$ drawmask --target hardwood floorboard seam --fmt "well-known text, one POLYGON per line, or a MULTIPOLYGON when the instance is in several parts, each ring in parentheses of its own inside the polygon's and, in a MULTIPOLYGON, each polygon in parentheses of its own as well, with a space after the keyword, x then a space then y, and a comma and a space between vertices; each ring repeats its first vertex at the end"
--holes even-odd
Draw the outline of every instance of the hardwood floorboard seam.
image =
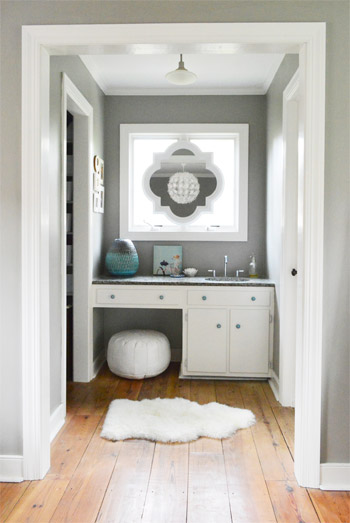
POLYGON ((188 444, 188 459, 187 476, 187 488, 186 505, 186 523, 187 523, 188 519, 188 508, 189 490, 189 480, 190 480, 189 476, 189 472, 190 452, 190 444, 188 444))
POLYGON ((147 486, 146 494, 145 495, 143 507, 141 516, 141 520, 143 519, 145 507, 149 489, 151 476, 154 462, 154 458, 156 446, 156 442, 154 442, 152 458, 151 466, 150 466, 148 479, 147 486))
POLYGON ((7 515, 5 519, 4 518, 4 523, 5 523, 10 516, 13 511, 23 496, 24 494, 27 490, 30 485, 31 485, 32 481, 30 481, 27 486, 23 491, 19 498, 16 502, 15 504, 7 515))
POLYGON ((68 489, 73 478, 75 473, 77 470, 81 462, 91 443, 93 437, 97 431, 101 421, 103 414, 99 419, 95 429, 92 433, 87 445, 86 446, 84 451, 81 456, 79 461, 76 466, 69 479, 66 487, 63 491, 62 495, 58 501, 54 510, 52 514, 52 518, 53 517, 57 510, 59 505, 68 489))
POLYGON ((98 522, 99 515, 105 499, 107 492, 108 492, 112 477, 113 477, 114 471, 115 469, 121 453, 121 449, 120 449, 116 458, 110 477, 103 495, 98 511, 96 516, 95 523, 98 522))
MULTIPOLYGON (((98 522, 99 515, 109 488, 117 463, 121 454, 121 449, 120 449, 116 458, 110 477, 105 490, 96 516, 95 523, 98 522)), ((115 388, 115 392, 117 391, 117 387, 120 382, 119 378, 117 384, 115 388)), ((141 389, 140 389, 135 399, 137 400, 141 389)), ((107 410, 109 406, 108 404, 107 408, 107 410)), ((119 398, 115 398, 113 399, 117 399, 119 398)))
MULTIPOLYGON (((322 521, 318 510, 317 504, 315 504, 310 493, 308 488, 305 488, 306 491, 313 507, 317 516, 317 517, 320 523, 322 521)), ((331 523, 330 521, 329 523, 331 523)))
POLYGON ((228 496, 229 507, 231 519, 231 523, 233 523, 234 520, 233 519, 232 509, 230 499, 229 485, 228 480, 226 462, 226 458, 223 445, 223 441, 221 438, 221 445, 223 457, 225 473, 227 490, 228 496))
MULTIPOLYGON (((277 521, 277 517, 276 512, 271 496, 265 476, 263 467, 261 461, 260 457, 252 429, 251 428, 247 429, 251 432, 252 440, 253 440, 255 449, 262 473, 264 479, 265 485, 270 502, 275 517, 276 523, 277 521)), ((244 407, 245 408, 246 408, 246 404, 244 400, 244 397, 241 390, 241 394, 244 407)), ((269 401, 267 400, 268 401, 268 405, 270 405, 269 401)))
MULTIPOLYGON (((268 403, 272 410, 273 406, 270 401, 268 396, 265 391, 264 387, 261 387, 264 395, 268 403)), ((268 380, 266 383, 268 384, 268 380)))
POLYGON ((281 426, 275 413, 273 407, 271 407, 271 410, 278 426, 289 452, 291 456, 291 458, 294 464, 294 456, 291 450, 287 440, 286 436, 285 436, 281 426))

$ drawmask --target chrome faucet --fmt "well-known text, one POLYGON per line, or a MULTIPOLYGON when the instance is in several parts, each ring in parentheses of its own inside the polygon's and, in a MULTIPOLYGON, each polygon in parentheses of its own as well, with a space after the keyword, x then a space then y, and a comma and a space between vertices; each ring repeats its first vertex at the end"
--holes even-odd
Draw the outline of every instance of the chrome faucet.
POLYGON ((227 269, 228 257, 226 254, 224 257, 224 277, 228 276, 227 275, 227 269))
POLYGON ((240 279, 240 273, 244 273, 244 270, 240 269, 238 270, 236 270, 236 278, 239 279, 240 279))
POLYGON ((214 269, 208 270, 208 272, 213 274, 212 275, 215 279, 216 275, 216 270, 214 269))

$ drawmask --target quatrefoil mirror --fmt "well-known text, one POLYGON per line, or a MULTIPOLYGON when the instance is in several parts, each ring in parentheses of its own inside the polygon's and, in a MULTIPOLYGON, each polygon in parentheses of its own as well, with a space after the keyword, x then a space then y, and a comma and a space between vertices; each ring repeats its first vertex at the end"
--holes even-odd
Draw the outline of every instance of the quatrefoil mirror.
POLYGON ((146 169, 143 180, 144 191, 153 202, 155 212, 165 212, 172 221, 179 222, 190 221, 203 211, 210 212, 213 201, 217 198, 222 190, 223 183, 221 171, 212 161, 212 154, 202 152, 199 147, 188 141, 178 141, 169 147, 162 153, 155 153, 153 164, 146 169))

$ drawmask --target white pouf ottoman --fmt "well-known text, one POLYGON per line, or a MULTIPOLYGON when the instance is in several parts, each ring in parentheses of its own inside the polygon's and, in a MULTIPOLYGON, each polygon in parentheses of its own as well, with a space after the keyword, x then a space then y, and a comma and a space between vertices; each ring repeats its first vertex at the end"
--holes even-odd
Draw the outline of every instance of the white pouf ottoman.
POLYGON ((163 372, 169 366, 171 355, 169 340, 163 333, 151 330, 129 330, 119 332, 113 335, 109 341, 108 345, 107 358, 108 366, 113 373, 119 376, 132 379, 141 379, 155 376, 163 372))

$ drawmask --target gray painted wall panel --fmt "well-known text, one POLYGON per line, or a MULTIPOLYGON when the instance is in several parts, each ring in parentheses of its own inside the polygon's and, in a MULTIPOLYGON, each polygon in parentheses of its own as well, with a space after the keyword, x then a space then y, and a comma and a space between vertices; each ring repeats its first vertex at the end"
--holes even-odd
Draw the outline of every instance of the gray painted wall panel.
POLYGON ((21 194, 21 165, 19 152, 21 147, 21 25, 34 24, 203 22, 327 22, 326 143, 325 242, 324 323, 323 340, 324 358, 322 401, 322 460, 330 462, 349 462, 349 315, 347 258, 349 207, 349 167, 348 162, 349 122, 348 88, 349 76, 349 4, 347 0, 303 1, 285 0, 281 1, 249 0, 230 2, 218 0, 214 1, 121 1, 115 2, 65 1, 63 10, 61 1, 42 1, 20 0, 15 2, 6 0, 1 2, 1 181, 0 223, 1 229, 1 307, 2 335, 1 396, 6 399, 1 403, 0 420, 6 420, 0 445, 0 454, 21 454, 22 449, 20 320, 21 286, 20 276, 21 194))
MULTIPOLYGON (((265 231, 265 191, 266 181, 265 177, 266 161, 266 101, 264 96, 174 96, 158 97, 154 96, 134 97, 126 97, 108 96, 105 103, 105 151, 106 207, 104 237, 104 254, 112 242, 119 234, 119 126, 123 123, 249 123, 249 169, 248 242, 182 242, 183 250, 184 266, 199 268, 199 275, 206 275, 208 269, 215 268, 218 274, 222 274, 224 254, 229 256, 228 274, 234 274, 235 269, 241 268, 248 270, 249 256, 252 252, 256 252, 259 274, 263 276, 266 272, 265 231)), ((140 260, 139 274, 152 274, 154 244, 177 244, 181 242, 151 242, 135 241, 140 260)))

